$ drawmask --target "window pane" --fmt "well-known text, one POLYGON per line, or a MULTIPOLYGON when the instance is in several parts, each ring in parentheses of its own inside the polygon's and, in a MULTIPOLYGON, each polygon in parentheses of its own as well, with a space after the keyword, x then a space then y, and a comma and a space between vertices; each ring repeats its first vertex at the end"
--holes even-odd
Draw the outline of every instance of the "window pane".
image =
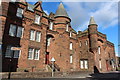
POLYGON ((72 32, 70 32, 70 37, 72 37, 72 32))
POLYGON ((32 30, 30 32, 30 40, 35 40, 35 32, 36 31, 32 30))
POLYGON ((40 42, 41 34, 40 32, 36 32, 36 41, 39 42, 40 42))
POLYGON ((39 50, 35 50, 34 58, 35 60, 39 60, 39 50))
POLYGON ((11 57, 12 52, 11 47, 12 46, 7 46, 6 50, 5 57, 11 57))
POLYGON ((73 58, 71 54, 70 59, 70 63, 74 62, 72 60, 73 58))
POLYGON ((34 49, 30 48, 28 52, 28 59, 33 59, 34 51, 34 49))
POLYGON ((22 19, 23 9, 19 8, 17 10, 17 14, 16 15, 17 17, 21 17, 22 19))
POLYGON ((81 60, 80 63, 81 69, 85 68, 84 67, 83 60, 81 60))
POLYGON ((72 43, 70 43, 70 50, 72 50, 72 43))
POLYGON ((99 45, 98 50, 99 55, 100 53, 100 49, 101 49, 99 45))
POLYGON ((40 16, 39 15, 35 15, 35 23, 39 24, 40 22, 40 16))
POLYGON ((82 42, 80 40, 80 48, 82 46, 82 42))
POLYGON ((68 29, 69 25, 67 23, 66 27, 66 31, 68 31, 68 29))
POLYGON ((19 58, 19 56, 20 50, 15 50, 14 53, 14 58, 19 58))
POLYGON ((50 46, 50 42, 51 38, 49 37, 47 40, 47 46, 50 46))
POLYGON ((86 42, 86 45, 88 45, 88 41, 86 40, 85 44, 86 42))
POLYGON ((16 34, 16 25, 11 25, 13 24, 10 25, 9 34, 11 36, 15 36, 16 34))
POLYGON ((99 60, 99 67, 101 70, 101 60, 99 60))
POLYGON ((85 62, 85 69, 88 69, 88 61, 87 60, 83 61, 85 62))
POLYGON ((52 30, 53 28, 53 22, 50 22, 50 26, 49 29, 52 30))
POLYGON ((22 37, 23 32, 23 28, 22 27, 18 27, 17 32, 17 37, 22 37))

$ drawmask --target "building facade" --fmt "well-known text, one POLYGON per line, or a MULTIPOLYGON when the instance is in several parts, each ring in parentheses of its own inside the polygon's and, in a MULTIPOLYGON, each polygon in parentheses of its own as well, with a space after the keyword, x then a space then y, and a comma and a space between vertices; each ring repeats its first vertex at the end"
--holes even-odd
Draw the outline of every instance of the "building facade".
POLYGON ((53 58, 55 59, 54 66, 56 71, 83 71, 100 72, 104 72, 111 71, 115 70, 115 57, 114 44, 108 41, 106 35, 102 33, 97 30, 98 25, 95 22, 93 17, 90 18, 90 23, 89 21, 88 29, 84 31, 78 31, 78 33, 72 28, 71 24, 71 20, 66 11, 62 3, 61 2, 55 14, 51 12, 48 16, 41 7, 42 3, 41 1, 37 2, 33 5, 30 4, 22 0, 21 2, 3 2, 1 3, 2 9, 1 17, 2 25, 1 23, 2 29, 2 31, 0 35, 2 38, 2 70, 6 72, 10 70, 13 71, 27 71, 31 72, 50 71, 51 69, 51 59, 53 58))

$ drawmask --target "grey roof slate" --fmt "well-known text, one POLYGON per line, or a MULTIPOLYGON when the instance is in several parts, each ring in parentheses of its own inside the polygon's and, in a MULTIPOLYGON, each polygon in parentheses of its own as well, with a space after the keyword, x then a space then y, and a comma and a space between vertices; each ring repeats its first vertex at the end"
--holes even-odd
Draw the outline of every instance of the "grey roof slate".
POLYGON ((55 17, 62 16, 69 17, 62 3, 61 2, 55 14, 55 17))
POLYGON ((94 17, 91 17, 90 20, 89 25, 96 24, 95 19, 94 21, 94 17))

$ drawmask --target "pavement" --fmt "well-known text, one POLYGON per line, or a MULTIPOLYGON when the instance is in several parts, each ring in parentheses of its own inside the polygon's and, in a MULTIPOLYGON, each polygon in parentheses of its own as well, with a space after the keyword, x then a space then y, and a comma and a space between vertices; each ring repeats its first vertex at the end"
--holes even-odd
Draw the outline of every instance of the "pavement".
POLYGON ((41 78, 30 78, 24 79, 26 78, 18 79, 1 79, 4 80, 120 80, 120 71, 113 71, 115 72, 103 73, 89 74, 84 73, 80 73, 72 75, 59 77, 55 77, 41 78))

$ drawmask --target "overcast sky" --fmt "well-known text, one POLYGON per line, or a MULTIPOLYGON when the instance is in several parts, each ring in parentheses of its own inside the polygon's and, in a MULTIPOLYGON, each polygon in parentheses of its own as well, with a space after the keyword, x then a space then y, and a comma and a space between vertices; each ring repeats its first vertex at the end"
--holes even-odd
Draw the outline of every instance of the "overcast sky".
MULTIPOLYGON (((115 51, 118 56, 118 3, 117 1, 119 0, 106 0, 108 1, 102 0, 89 0, 89 3, 88 0, 83 0, 85 1, 81 0, 43 0, 42 6, 44 11, 48 14, 51 12, 55 13, 60 3, 60 1, 62 1, 69 16, 72 20, 71 23, 73 28, 77 31, 81 30, 81 31, 85 30, 88 26, 89 22, 91 16, 93 16, 95 20, 98 25, 98 30, 103 33, 107 35, 107 39, 113 43, 115 44, 115 51)), ((120 57, 120 54, 119 55, 120 57)))

